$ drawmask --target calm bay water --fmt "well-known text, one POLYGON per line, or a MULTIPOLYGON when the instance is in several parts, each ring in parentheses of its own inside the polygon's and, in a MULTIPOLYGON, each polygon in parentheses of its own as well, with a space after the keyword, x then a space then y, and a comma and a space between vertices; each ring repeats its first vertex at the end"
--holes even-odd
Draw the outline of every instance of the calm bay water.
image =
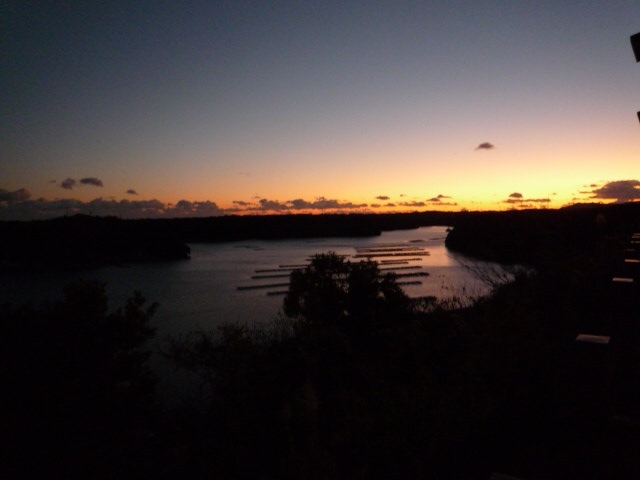
POLYGON ((256 323, 272 319, 282 305, 283 295, 267 295, 267 291, 286 290, 286 287, 242 290, 237 288, 287 282, 285 266, 305 264, 311 255, 332 251, 358 261, 354 256, 358 249, 391 246, 418 247, 429 252, 428 256, 409 255, 398 260, 407 260, 412 272, 425 272, 430 275, 405 279, 422 283, 403 287, 411 297, 433 295, 440 297, 447 296, 465 286, 470 293, 483 293, 483 287, 459 262, 465 258, 447 251, 445 247, 446 227, 424 227, 419 229, 390 231, 376 237, 362 238, 326 238, 303 240, 253 241, 232 242, 219 244, 191 244, 191 260, 105 267, 81 272, 56 272, 19 276, 3 284, 0 291, 0 301, 8 300, 15 304, 60 298, 65 284, 78 277, 106 281, 111 308, 119 306, 138 288, 148 300, 160 303, 155 319, 159 336, 202 329, 209 330, 224 322, 256 323), (251 278, 271 274, 281 277, 258 279, 251 278))
MULTIPOLYGON (((408 295, 414 297, 432 295, 443 298, 460 292, 463 286, 470 295, 478 295, 486 292, 486 288, 462 265, 475 263, 448 251, 444 245, 447 227, 424 227, 419 229, 390 231, 376 237, 362 238, 325 238, 304 240, 252 241, 233 242, 218 244, 191 244, 191 260, 104 267, 80 272, 53 272, 15 276, 0 285, 0 302, 9 301, 13 304, 38 303, 45 299, 53 300, 61 298, 63 287, 74 279, 82 278, 106 282, 111 309, 122 306, 135 289, 140 290, 148 301, 160 303, 154 320, 157 329, 156 344, 161 347, 168 336, 181 334, 196 330, 210 330, 225 322, 259 323, 273 319, 281 308, 283 295, 267 295, 268 291, 283 291, 287 287, 259 288, 244 290, 237 288, 288 282, 285 266, 306 264, 312 255, 332 251, 358 262, 354 257, 359 250, 391 246, 420 249, 430 255, 408 255, 390 260, 408 262, 394 266, 411 268, 397 272, 425 272, 430 275, 400 279, 421 283, 403 287, 408 295), (251 277, 269 275, 286 275, 282 277, 257 279, 251 277)), ((178 371, 160 356, 156 355, 151 358, 151 365, 161 379, 158 388, 160 396, 167 405, 184 401, 184 392, 192 391, 193 380, 182 371, 178 371)))

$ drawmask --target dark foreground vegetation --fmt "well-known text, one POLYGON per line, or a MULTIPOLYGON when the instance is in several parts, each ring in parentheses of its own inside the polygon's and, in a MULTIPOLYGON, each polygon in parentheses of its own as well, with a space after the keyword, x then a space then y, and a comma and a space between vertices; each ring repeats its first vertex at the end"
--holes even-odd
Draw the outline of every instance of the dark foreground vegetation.
POLYGON ((640 357, 634 341, 640 330, 636 325, 640 296, 634 284, 613 285, 612 276, 636 276, 623 261, 640 218, 637 204, 615 208, 578 208, 561 212, 513 212, 459 216, 446 244, 451 248, 478 256, 527 265, 510 269, 513 281, 506 284, 500 271, 484 269, 476 272, 496 289, 489 298, 407 299, 392 275, 382 275, 373 263, 350 263, 331 254, 317 256, 307 269, 294 271, 281 316, 255 328, 231 323, 211 332, 197 332, 162 341, 162 353, 179 368, 197 375, 201 382, 199 402, 189 407, 168 409, 156 404, 144 354, 152 309, 137 295, 121 310, 109 314, 102 285, 85 282, 69 287, 61 303, 39 307, 3 307, 0 327, 3 383, 2 426, 5 479, 36 473, 46 477, 77 472, 88 478, 389 478, 488 479, 494 471, 528 479, 639 479, 640 409, 638 388, 640 357), (578 332, 611 336, 609 345, 575 342, 578 332))

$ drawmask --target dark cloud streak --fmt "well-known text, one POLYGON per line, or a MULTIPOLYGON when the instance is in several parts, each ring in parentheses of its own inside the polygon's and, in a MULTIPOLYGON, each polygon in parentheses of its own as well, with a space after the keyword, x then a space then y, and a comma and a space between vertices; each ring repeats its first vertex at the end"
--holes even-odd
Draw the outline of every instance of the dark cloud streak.
POLYGON ((80 183, 84 185, 90 185, 98 187, 103 187, 103 183, 100 179, 93 177, 85 177, 80 180, 80 183))
POLYGON ((73 189, 76 185, 76 180, 72 178, 67 178, 61 182, 61 188, 69 190, 73 189))
POLYGON ((11 192, 0 188, 0 202, 6 202, 10 203, 17 202, 22 202, 29 199, 31 196, 30 192, 24 188, 22 188, 11 192))
POLYGON ((524 198, 523 194, 518 192, 514 192, 509 195, 507 199, 501 202, 505 204, 511 205, 515 208, 525 209, 528 208, 536 208, 541 204, 547 204, 552 201, 548 198, 524 198))
MULTIPOLYGON (((11 202, 6 206, 0 201, 0 220, 21 220, 53 218, 68 215, 81 214, 101 216, 114 216, 124 218, 163 218, 220 216, 227 213, 211 201, 195 202, 181 200, 174 205, 166 204, 157 200, 119 200, 98 198, 85 203, 75 199, 62 199, 51 201, 42 199, 11 202)), ((4 191, 0 190, 0 199, 4 198, 4 191)), ((24 194, 15 196, 24 198, 24 194)))
POLYGON ((592 185, 593 189, 590 193, 593 199, 613 200, 617 203, 621 203, 640 200, 640 181, 636 180, 621 180, 617 181, 611 181, 598 188, 594 185, 592 185))

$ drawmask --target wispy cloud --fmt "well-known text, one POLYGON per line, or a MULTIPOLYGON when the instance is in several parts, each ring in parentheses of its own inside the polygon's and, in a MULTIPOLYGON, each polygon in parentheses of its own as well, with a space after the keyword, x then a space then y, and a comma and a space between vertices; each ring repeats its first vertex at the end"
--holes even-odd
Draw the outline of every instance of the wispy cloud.
POLYGON ((490 150, 495 148, 495 147, 492 143, 488 142, 482 142, 484 143, 480 143, 475 149, 476 150, 490 150))
MULTIPOLYGON (((227 213, 211 201, 193 202, 185 200, 181 200, 174 205, 164 203, 157 200, 119 200, 98 198, 88 202, 84 202, 74 199, 61 199, 50 201, 45 199, 16 201, 12 202, 0 200, 0 219, 9 220, 41 219, 52 218, 66 215, 83 214, 101 216, 114 216, 124 218, 162 218, 219 216, 227 213)), ((24 198, 25 194, 15 194, 12 198, 24 198)), ((0 199, 4 199, 6 191, 0 191, 0 199)))
POLYGON ((99 187, 103 187, 103 183, 100 179, 93 177, 85 177, 80 180, 80 183, 84 185, 90 185, 99 187))
POLYGON ((138 194, 136 190, 132 189, 128 189, 126 192, 126 194, 133 195, 137 196, 138 194))
POLYGON ((541 205, 544 206, 552 201, 548 198, 525 198, 523 194, 518 192, 514 192, 509 195, 507 199, 502 201, 502 203, 512 205, 513 208, 527 209, 530 208, 540 208, 541 205))
POLYGON ((369 206, 366 203, 362 204, 356 204, 352 202, 346 202, 335 199, 329 199, 325 197, 319 197, 313 201, 308 201, 300 198, 282 202, 274 200, 264 199, 260 199, 257 206, 260 210, 267 211, 280 212, 289 210, 294 211, 299 211, 303 210, 308 211, 315 210, 324 211, 347 210, 361 209, 369 206))
POLYGON ((386 201, 390 199, 390 197, 385 195, 380 195, 375 197, 376 199, 382 201, 386 201))
POLYGON ((30 198, 31 196, 30 192, 26 188, 22 188, 11 192, 0 188, 0 202, 6 202, 10 203, 15 202, 21 202, 26 200, 30 198))
POLYGON ((406 202, 398 202, 398 205, 404 207, 416 208, 421 207, 425 207, 426 203, 423 201, 408 201, 406 202))
POLYGON ((73 178, 69 177, 61 182, 60 186, 64 189, 71 190, 79 185, 89 185, 99 187, 103 187, 103 181, 95 177, 84 177, 78 181, 73 178))
POLYGON ((77 183, 75 179, 71 178, 67 178, 61 182, 61 188, 70 190, 74 188, 75 187, 77 183))
POLYGON ((264 198, 259 200, 259 207, 265 210, 276 211, 286 210, 288 208, 287 205, 278 201, 269 200, 264 198))
POLYGON ((271 213, 304 212, 309 212, 316 211, 320 212, 355 211, 361 211, 370 206, 365 203, 360 204, 323 197, 319 197, 312 201, 299 198, 283 201, 264 198, 258 198, 253 202, 238 200, 233 201, 234 206, 233 213, 254 213, 258 214, 271 213))
POLYGON ((350 209, 359 208, 363 208, 369 206, 365 203, 361 204, 355 204, 351 202, 344 202, 337 200, 332 199, 328 199, 324 197, 320 197, 315 201, 311 203, 311 207, 314 208, 323 210, 324 209, 339 209, 343 208, 350 209))
POLYGON ((388 202, 383 204, 377 203, 370 204, 369 207, 373 209, 388 208, 397 208, 398 206, 396 203, 392 202, 388 202))
POLYGON ((197 201, 193 202, 185 200, 180 200, 173 207, 165 209, 164 216, 187 217, 198 217, 219 216, 225 213, 215 202, 207 201, 197 201))
POLYGON ((617 203, 622 203, 632 201, 640 200, 640 181, 636 180, 620 180, 606 183, 602 186, 591 185, 592 189, 589 193, 591 194, 593 199, 613 200, 617 203))
POLYGON ((433 197, 427 200, 427 202, 432 206, 447 207, 458 206, 457 202, 449 202, 445 201, 452 198, 451 197, 446 195, 440 194, 435 197, 433 197))
POLYGON ((448 196, 447 196, 440 194, 435 197, 433 197, 427 200, 429 202, 440 202, 444 199, 448 199, 452 197, 448 196))

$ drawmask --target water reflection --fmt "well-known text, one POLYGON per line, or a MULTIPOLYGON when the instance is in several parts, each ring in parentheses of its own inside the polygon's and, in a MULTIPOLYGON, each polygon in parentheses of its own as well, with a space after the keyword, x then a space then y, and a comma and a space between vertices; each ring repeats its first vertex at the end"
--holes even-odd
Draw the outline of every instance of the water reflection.
MULTIPOLYGON (((177 335, 196 330, 210 330, 225 322, 259 323, 273 319, 281 308, 283 297, 279 295, 267 295, 264 289, 239 290, 238 286, 251 285, 264 280, 252 278, 262 272, 295 268, 306 264, 312 255, 332 251, 351 258, 359 252, 385 249, 390 245, 405 246, 413 253, 420 251, 428 254, 402 256, 406 264, 391 263, 399 260, 395 257, 381 257, 377 260, 389 261, 382 268, 405 265, 429 275, 414 278, 403 287, 408 295, 414 297, 426 296, 447 297, 466 295, 478 296, 487 292, 487 285, 474 276, 468 267, 478 263, 452 253, 445 248, 446 227, 425 227, 420 229, 385 232, 380 237, 363 238, 329 238, 317 239, 237 242, 220 244, 191 244, 191 260, 106 267, 82 272, 50 272, 33 275, 19 275, 0 286, 0 301, 9 301, 15 304, 61 298, 63 286, 79 277, 106 282, 111 308, 122 306, 134 290, 140 290, 149 301, 158 302, 160 306, 154 318, 154 325, 157 329, 156 344, 160 347, 168 335, 177 335)), ((151 358, 151 366, 162 380, 159 386, 159 393, 164 402, 171 404, 178 399, 189 383, 183 371, 179 372, 157 355, 151 358)))
POLYGON ((406 256, 385 256, 374 260, 389 262, 383 268, 404 266, 395 262, 400 258, 416 271, 424 274, 407 278, 403 287, 409 296, 448 296, 459 293, 464 289, 469 294, 476 295, 485 294, 488 288, 465 267, 474 262, 449 252, 445 247, 446 227, 424 227, 419 229, 384 232, 381 236, 368 238, 331 238, 292 240, 234 242, 221 244, 191 244, 191 260, 106 267, 84 272, 59 272, 25 276, 19 276, 1 287, 0 300, 22 303, 60 298, 63 286, 78 277, 94 279, 106 282, 112 308, 121 305, 135 289, 142 291, 146 298, 161 303, 155 321, 160 335, 190 331, 196 329, 210 329, 224 322, 254 323, 272 319, 279 311, 282 301, 282 295, 268 295, 265 289, 238 289, 238 287, 255 285, 259 282, 278 284, 277 291, 286 291, 286 270, 305 264, 312 255, 332 251, 356 261, 361 260, 355 256, 373 252, 380 254, 391 246, 405 249, 406 256), (251 278, 270 271, 283 271, 285 277, 268 279, 251 278))

